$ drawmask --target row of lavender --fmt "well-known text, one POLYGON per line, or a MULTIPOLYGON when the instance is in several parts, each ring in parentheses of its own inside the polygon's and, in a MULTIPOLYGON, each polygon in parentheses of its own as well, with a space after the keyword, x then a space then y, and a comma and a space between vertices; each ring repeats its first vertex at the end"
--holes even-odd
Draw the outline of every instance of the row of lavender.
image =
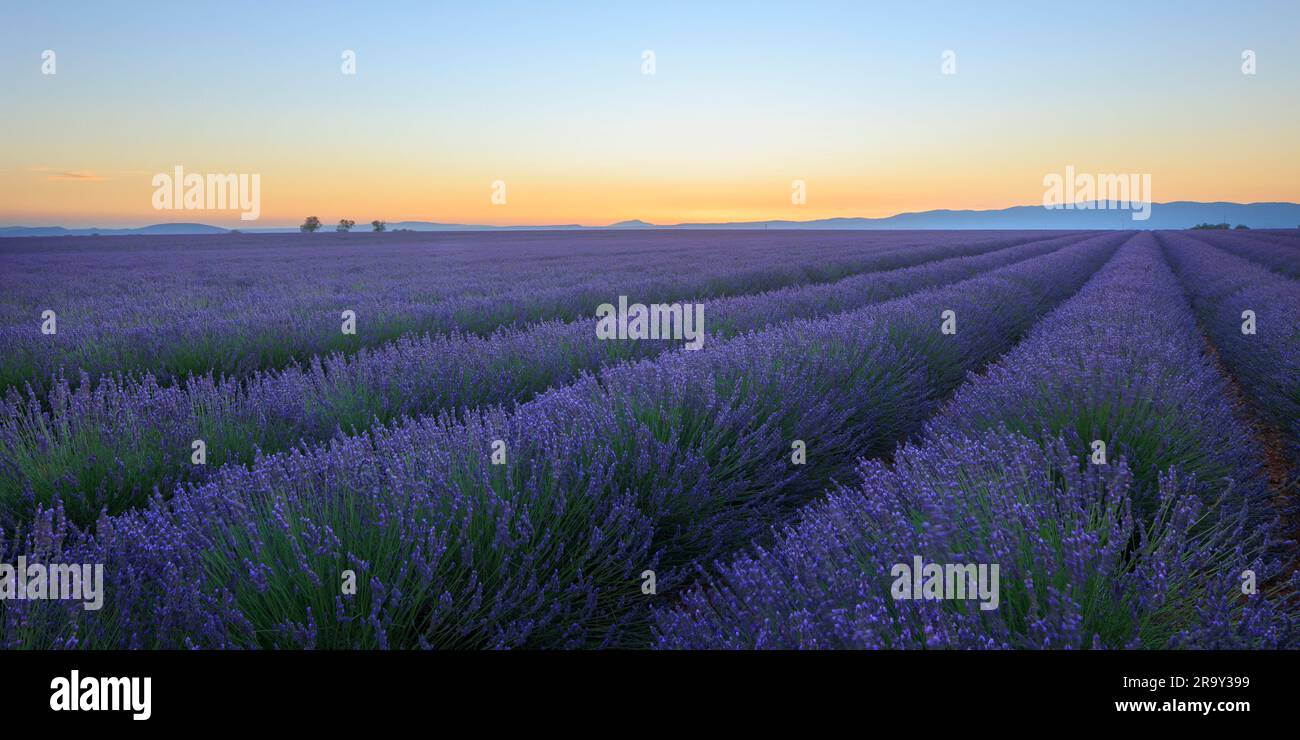
POLYGON ((1269 556, 1272 518, 1256 445, 1228 401, 1226 382, 1205 353, 1191 309, 1151 235, 1136 237, 1075 297, 1042 321, 1025 341, 983 375, 972 379, 927 427, 926 441, 899 449, 892 466, 876 461, 862 462, 859 482, 807 507, 770 547, 755 549, 707 573, 674 606, 656 612, 656 645, 663 648, 910 648, 1271 647, 1296 644, 1296 618, 1272 588, 1243 596, 1243 574, 1249 569, 1263 583, 1279 571, 1269 556), (895 587, 896 566, 918 559, 925 563, 1000 566, 994 609, 968 599, 930 599, 895 587), (1093 441, 1108 441, 1113 458, 1097 460, 1093 441))
POLYGON ((99 520, 94 535, 72 533, 59 509, 41 512, 26 537, 0 544, 0 552, 21 552, 52 561, 104 563, 108 584, 104 611, 91 614, 56 603, 23 603, 0 614, 0 644, 32 646, 569 647, 643 643, 651 606, 703 564, 734 550, 849 471, 855 458, 880 454, 920 428, 931 409, 971 371, 994 359, 1108 259, 1125 236, 1114 235, 1069 246, 959 283, 819 320, 795 320, 690 352, 674 351, 640 363, 616 365, 513 408, 487 408, 456 419, 428 417, 261 459, 249 468, 224 466, 214 480, 141 510, 99 520), (941 332, 944 311, 953 311, 960 327, 954 335, 941 332), (356 594, 340 591, 347 570, 358 576, 356 594), (652 570, 659 597, 642 592, 652 570), (806 460, 791 455, 803 443, 806 460))
POLYGON ((1290 237, 1272 234, 1221 232, 1208 230, 1195 232, 1194 236, 1185 236, 1210 243, 1228 252, 1251 261, 1292 278, 1300 278, 1300 240, 1290 237))
MULTIPOLYGON (((1255 401, 1255 410, 1281 433, 1293 483, 1300 478, 1300 282, 1278 275, 1246 259, 1229 254, 1180 232, 1161 232, 1158 237, 1171 264, 1182 277, 1205 330, 1226 365, 1240 383, 1242 390, 1255 401)), ((1297 247, 1277 247, 1300 253, 1300 239, 1297 247)))
MULTIPOLYGON (((413 336, 376 349, 314 359, 309 367, 259 373, 244 382, 203 376, 178 386, 162 386, 151 376, 56 385, 45 400, 33 392, 24 398, 12 391, 0 405, 0 523, 27 520, 36 504, 49 505, 58 497, 73 520, 88 526, 104 508, 114 514, 142 503, 155 487, 167 493, 180 481, 199 482, 224 462, 252 463, 256 452, 276 453, 303 441, 320 442, 341 430, 352 433, 405 416, 516 402, 610 364, 656 356, 681 342, 599 340, 593 318, 568 323, 546 322, 523 329, 501 329, 489 337, 462 334, 413 336), (205 442, 205 465, 192 465, 192 442, 205 442)), ((999 241, 959 247, 946 245, 916 250, 909 260, 932 254, 935 247, 959 252, 979 249, 982 254, 941 259, 911 267, 858 274, 830 283, 797 286, 705 302, 709 343, 795 318, 816 318, 852 309, 1031 258, 1082 240, 1083 236, 1066 236, 998 249, 999 241)))
POLYGON ((335 350, 349 353, 412 333, 461 331, 486 334, 499 327, 591 315, 596 305, 610 300, 611 288, 665 302, 759 291, 794 284, 832 280, 866 269, 906 266, 943 254, 962 254, 980 239, 1004 246, 1030 241, 1035 235, 1004 233, 959 240, 915 234, 809 234, 788 235, 745 234, 723 249, 717 236, 665 242, 663 236, 620 235, 589 243, 580 236, 530 235, 499 246, 512 256, 505 260, 490 238, 477 241, 477 255, 454 251, 450 259, 438 240, 393 244, 362 240, 318 254, 312 247, 274 248, 260 241, 278 259, 220 244, 209 252, 146 251, 141 259, 132 247, 106 248, 92 257, 80 252, 43 254, 0 243, 0 294, 7 297, 0 323, 0 389, 29 383, 42 393, 55 374, 65 370, 70 378, 146 370, 166 382, 202 374, 244 376, 258 369, 278 368, 335 350), (341 332, 343 310, 355 312, 356 334, 341 332), (97 278, 117 288, 105 293, 93 289, 97 278), (55 324, 48 328, 42 317, 47 309, 55 312, 55 324), (90 299, 76 297, 90 285, 90 299))

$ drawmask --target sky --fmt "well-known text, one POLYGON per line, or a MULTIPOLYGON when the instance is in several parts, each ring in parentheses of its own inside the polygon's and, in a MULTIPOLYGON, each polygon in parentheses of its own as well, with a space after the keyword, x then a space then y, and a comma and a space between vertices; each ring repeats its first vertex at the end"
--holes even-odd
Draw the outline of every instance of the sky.
POLYGON ((879 216, 940 208, 981 209, 1041 203, 1050 172, 1150 174, 1152 200, 1300 201, 1300 48, 1300 2, 1009 3, 725 2, 267 2, 86 2, 5 3, 0 36, 0 225, 130 226, 181 221, 249 228, 291 226, 314 214, 328 225, 341 219, 499 224, 605 224, 633 218, 658 223, 879 216), (236 210, 156 210, 154 175, 184 172, 258 175, 260 218, 242 222, 236 210), (1245 51, 1254 52, 1255 74, 1242 74, 1245 51), (343 72, 346 51, 355 54, 355 75, 343 72), (803 183, 804 203, 792 202, 797 180, 803 183), (653 52, 653 74, 646 74, 646 51, 653 52))

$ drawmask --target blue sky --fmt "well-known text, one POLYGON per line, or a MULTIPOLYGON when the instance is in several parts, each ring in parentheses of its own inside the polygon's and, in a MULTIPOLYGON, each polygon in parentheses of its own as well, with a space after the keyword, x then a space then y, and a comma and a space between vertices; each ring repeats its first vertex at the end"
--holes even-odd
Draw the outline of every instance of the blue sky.
POLYGON ((1044 174, 1071 164, 1082 171, 1152 172, 1156 199, 1299 200, 1300 149, 1293 122, 1300 119, 1300 3, 1093 3, 1069 8, 1047 3, 290 3, 42 3, 10 6, 0 33, 0 132, 9 143, 0 154, 0 222, 112 225, 156 221, 149 209, 150 176, 180 163, 190 170, 262 174, 267 226, 298 220, 306 208, 329 214, 505 223, 603 222, 638 217, 656 221, 873 215, 941 207, 996 207, 1036 201, 1044 174), (510 203, 493 209, 486 192, 497 179, 512 184, 510 203), (809 203, 793 212, 787 194, 794 178, 808 182, 809 203), (1258 74, 1242 75, 1240 54, 1248 48, 1257 54, 1258 74), (955 51, 958 74, 940 75, 940 54, 955 51), (44 49, 57 53, 57 75, 39 73, 44 49), (340 53, 357 54, 357 75, 340 74, 340 53), (644 50, 655 52, 656 74, 640 74, 644 50), (61 180, 48 173, 90 174, 61 180))

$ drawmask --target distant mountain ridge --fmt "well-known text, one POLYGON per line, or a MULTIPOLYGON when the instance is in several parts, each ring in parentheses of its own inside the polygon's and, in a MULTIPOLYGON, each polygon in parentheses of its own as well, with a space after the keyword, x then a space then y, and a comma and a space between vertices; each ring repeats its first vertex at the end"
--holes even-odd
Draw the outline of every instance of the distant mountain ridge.
POLYGON ((59 226, 45 227, 26 227, 20 226, 0 227, 0 236, 82 236, 105 235, 160 235, 215 234, 228 233, 231 229, 196 223, 163 223, 134 228, 67 228, 59 226))
MULTIPOLYGON (((1089 208, 1049 209, 1039 206, 1019 206, 989 210, 953 210, 943 209, 899 214, 881 218, 847 217, 800 221, 780 220, 659 225, 635 219, 604 226, 554 225, 501 226, 410 221, 388 223, 389 230, 440 231, 601 230, 658 229, 798 229, 802 230, 833 229, 861 230, 906 229, 958 230, 973 229, 1005 230, 1026 229, 1066 230, 1081 229, 1183 229, 1202 223, 1243 224, 1252 228, 1279 228, 1292 229, 1300 227, 1300 204, 1285 202, 1248 203, 1176 201, 1150 204, 1150 218, 1143 221, 1133 220, 1131 210, 1089 208)), ((228 233, 231 229, 195 223, 168 223, 135 228, 0 227, 0 236, 64 236, 150 234, 186 235, 228 233)), ((244 233, 289 233, 298 231, 292 227, 237 229, 244 233)), ((369 231, 365 225, 357 225, 356 231, 369 231)))

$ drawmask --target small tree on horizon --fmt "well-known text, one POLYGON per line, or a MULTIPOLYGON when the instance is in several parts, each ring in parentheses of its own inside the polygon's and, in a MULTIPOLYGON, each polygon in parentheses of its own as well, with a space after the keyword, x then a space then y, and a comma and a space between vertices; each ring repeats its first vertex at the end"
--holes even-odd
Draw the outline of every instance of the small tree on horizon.
POLYGON ((336 231, 344 233, 350 231, 355 224, 355 221, 346 219, 341 219, 336 227, 336 231))
POLYGON ((371 224, 374 232, 382 232, 386 231, 386 222, 379 220, 375 220, 371 222, 371 224))
POLYGON ((300 227, 300 231, 307 233, 312 233, 316 231, 321 227, 321 223, 318 217, 310 215, 300 227))

